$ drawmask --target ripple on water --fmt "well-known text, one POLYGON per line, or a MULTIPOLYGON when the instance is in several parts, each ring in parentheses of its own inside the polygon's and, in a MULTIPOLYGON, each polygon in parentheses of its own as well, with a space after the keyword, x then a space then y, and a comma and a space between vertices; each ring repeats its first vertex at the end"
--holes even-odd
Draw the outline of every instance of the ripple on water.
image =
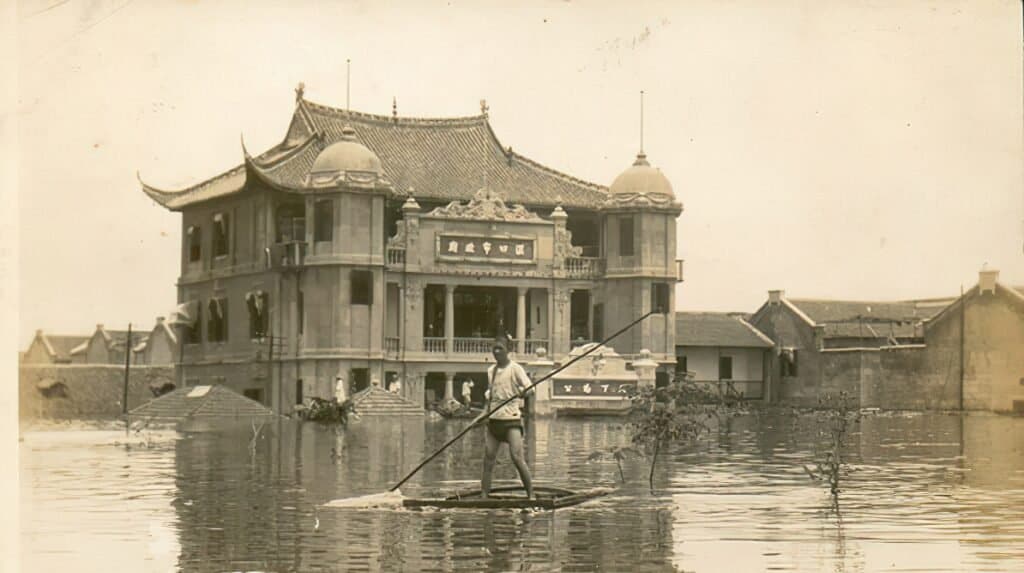
MULTIPOLYGON (((268 426, 253 450, 249 446, 251 428, 229 428, 194 434, 150 429, 130 436, 105 426, 25 432, 20 452, 22 553, 26 571, 76 570, 453 571, 508 570, 609 571, 716 570, 749 571, 1012 570, 1024 561, 1024 418, 932 416, 866 416, 844 454, 850 463, 837 511, 825 487, 808 479, 802 468, 815 454, 815 431, 775 414, 735 418, 697 445, 664 449, 656 467, 653 493, 648 484, 649 459, 630 458, 622 462, 623 483, 614 460, 587 461, 592 452, 630 444, 628 430, 617 420, 541 420, 531 423, 527 456, 540 483, 575 488, 616 486, 613 495, 558 512, 357 510, 321 508, 329 500, 386 490, 424 456, 464 427, 457 422, 364 420, 342 432, 288 422, 268 426)), ((477 485, 481 435, 472 432, 401 488, 408 496, 427 496, 477 485)), ((515 470, 506 460, 496 468, 496 480, 515 483, 515 470)))

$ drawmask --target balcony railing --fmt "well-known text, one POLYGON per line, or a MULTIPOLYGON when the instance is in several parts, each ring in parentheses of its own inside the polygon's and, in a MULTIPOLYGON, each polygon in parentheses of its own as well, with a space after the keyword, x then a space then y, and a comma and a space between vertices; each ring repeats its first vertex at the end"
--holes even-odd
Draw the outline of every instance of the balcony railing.
POLYGON ((470 353, 474 354, 481 353, 489 353, 494 343, 494 338, 474 338, 457 337, 453 339, 454 353, 470 353))
POLYGON ((385 352, 389 354, 396 355, 400 352, 400 337, 385 337, 385 352))
POLYGON ((731 379, 707 380, 699 379, 693 381, 694 384, 702 386, 721 397, 731 396, 738 397, 743 400, 760 400, 764 398, 764 393, 765 385, 764 380, 737 380, 731 379))
POLYGON ((388 247, 387 250, 387 265, 392 266, 400 266, 404 264, 406 259, 406 250, 403 248, 388 247))
MULTIPOLYGON (((489 337, 480 338, 474 337, 455 337, 452 341, 452 354, 490 354, 495 340, 489 337)), ((446 339, 442 337, 423 337, 423 350, 428 353, 447 354, 447 349, 446 339)), ((531 339, 525 341, 525 354, 534 354, 539 347, 548 348, 548 341, 531 339)), ((513 349, 518 348, 518 341, 512 340, 513 349)))
POLYGON ((527 355, 535 355, 538 348, 544 348, 550 352, 550 347, 547 340, 530 339, 525 341, 525 345, 524 352, 527 355))
POLYGON ((595 257, 571 257, 566 259, 566 272, 569 277, 574 278, 595 278, 601 276, 604 271, 604 259, 595 257))
POLYGON ((426 353, 438 353, 442 354, 446 353, 446 339, 441 337, 423 337, 423 348, 426 353))
POLYGON ((272 245, 266 249, 267 267, 273 269, 283 269, 299 267, 303 265, 306 253, 307 246, 305 242, 299 241, 292 241, 284 243, 277 243, 272 245))

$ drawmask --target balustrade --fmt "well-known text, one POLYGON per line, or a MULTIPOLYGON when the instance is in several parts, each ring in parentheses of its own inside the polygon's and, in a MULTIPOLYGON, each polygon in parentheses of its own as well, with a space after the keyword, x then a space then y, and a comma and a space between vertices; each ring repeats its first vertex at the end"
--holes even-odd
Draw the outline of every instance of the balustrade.
POLYGON ((387 265, 404 265, 406 258, 406 249, 404 248, 389 247, 387 250, 387 265))
POLYGON ((524 352, 527 356, 536 354, 537 348, 544 348, 550 352, 550 348, 547 340, 539 339, 529 339, 525 341, 525 345, 524 352))
POLYGON ((598 277, 604 273, 604 259, 596 257, 570 257, 565 259, 565 266, 567 275, 572 278, 593 278, 598 277))
POLYGON ((423 337, 423 348, 426 353, 438 353, 442 354, 446 353, 447 342, 444 337, 423 337))

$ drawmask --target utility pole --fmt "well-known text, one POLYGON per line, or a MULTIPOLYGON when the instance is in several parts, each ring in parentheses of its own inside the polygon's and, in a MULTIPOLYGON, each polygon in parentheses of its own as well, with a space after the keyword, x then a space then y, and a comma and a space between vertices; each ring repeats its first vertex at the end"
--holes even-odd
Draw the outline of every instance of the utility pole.
POLYGON ((125 417, 126 427, 126 435, 129 431, 128 406, 128 393, 130 373, 130 363, 132 348, 132 326, 129 322, 125 345, 125 366, 124 381, 122 401, 122 413, 125 417))

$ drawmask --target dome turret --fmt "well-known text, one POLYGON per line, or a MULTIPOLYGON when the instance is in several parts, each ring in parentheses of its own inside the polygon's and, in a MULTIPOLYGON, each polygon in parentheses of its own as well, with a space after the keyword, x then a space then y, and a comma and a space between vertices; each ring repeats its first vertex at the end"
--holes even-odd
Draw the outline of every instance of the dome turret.
POLYGON ((344 172, 354 171, 382 175, 383 171, 381 161, 375 153, 365 146, 355 140, 355 130, 349 126, 344 126, 341 140, 334 143, 322 150, 316 158, 310 171, 310 175, 314 178, 321 175, 331 175, 344 172))
POLYGON ((644 153, 640 152, 632 166, 621 173, 614 181, 609 189, 612 195, 632 195, 636 194, 653 195, 659 195, 674 197, 672 186, 666 176, 658 169, 651 166, 644 153))

